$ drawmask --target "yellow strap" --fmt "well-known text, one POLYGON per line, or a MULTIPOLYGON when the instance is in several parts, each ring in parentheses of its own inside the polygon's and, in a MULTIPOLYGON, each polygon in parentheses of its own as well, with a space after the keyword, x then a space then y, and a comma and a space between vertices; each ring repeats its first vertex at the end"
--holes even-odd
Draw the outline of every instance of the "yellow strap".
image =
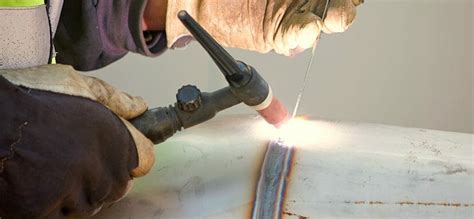
POLYGON ((44 0, 0 0, 0 7, 32 7, 42 5, 45 3, 44 0))

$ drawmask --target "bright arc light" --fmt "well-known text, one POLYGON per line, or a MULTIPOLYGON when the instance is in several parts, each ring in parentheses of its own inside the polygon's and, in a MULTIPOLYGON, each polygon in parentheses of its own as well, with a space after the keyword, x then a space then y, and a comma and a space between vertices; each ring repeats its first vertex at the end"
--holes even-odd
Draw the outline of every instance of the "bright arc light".
POLYGON ((307 120, 301 117, 290 120, 278 129, 271 126, 264 122, 258 124, 258 132, 268 138, 273 139, 281 139, 287 146, 304 147, 311 147, 324 148, 334 146, 340 138, 340 133, 338 129, 335 125, 328 122, 307 120))

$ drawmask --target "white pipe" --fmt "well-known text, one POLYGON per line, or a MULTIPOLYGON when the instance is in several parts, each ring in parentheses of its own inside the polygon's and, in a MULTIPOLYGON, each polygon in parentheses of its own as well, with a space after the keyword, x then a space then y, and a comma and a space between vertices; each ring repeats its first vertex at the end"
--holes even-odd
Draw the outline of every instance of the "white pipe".
MULTIPOLYGON (((473 143, 474 135, 385 125, 312 121, 306 123, 296 141, 294 156, 281 214, 285 218, 435 218, 473 218, 474 203, 473 180, 473 143)), ((256 187, 269 138, 261 120, 254 117, 221 117, 183 132, 156 147, 157 162, 148 176, 136 180, 133 190, 125 199, 100 213, 97 218, 247 218, 251 216, 256 187)))

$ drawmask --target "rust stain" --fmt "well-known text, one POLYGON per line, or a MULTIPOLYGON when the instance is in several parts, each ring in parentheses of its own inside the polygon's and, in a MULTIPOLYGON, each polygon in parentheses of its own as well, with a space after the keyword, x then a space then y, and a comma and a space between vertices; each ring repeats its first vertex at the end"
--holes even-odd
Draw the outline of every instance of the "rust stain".
POLYGON ((379 201, 344 201, 345 204, 368 204, 373 205, 382 204, 386 204, 385 202, 379 201))
POLYGON ((403 201, 401 202, 396 202, 396 204, 403 205, 413 205, 416 203, 409 201, 403 201))
POLYGON ((309 217, 296 214, 291 212, 285 211, 283 211, 282 214, 290 216, 298 217, 298 219, 309 219, 309 217))
POLYGON ((243 213, 244 217, 242 218, 247 218, 252 219, 252 210, 254 206, 254 202, 252 201, 249 202, 243 205, 242 209, 244 210, 244 215, 243 213))
MULTIPOLYGON (((441 203, 425 202, 417 202, 417 205, 432 206, 443 206, 448 207, 452 206, 453 207, 457 207, 466 206, 466 204, 456 203, 441 203)), ((468 204, 467 206, 469 206, 468 204)))
POLYGON ((349 204, 357 204, 362 205, 366 204, 375 205, 394 204, 399 205, 410 205, 429 206, 434 206, 453 207, 474 207, 474 204, 460 203, 439 202, 422 202, 406 201, 402 201, 393 203, 389 203, 380 201, 345 201, 342 203, 349 204))
MULTIPOLYGON (((469 204, 453 203, 444 203, 428 202, 417 202, 412 204, 427 206, 436 206, 453 207, 469 207, 469 204)), ((412 203, 411 201, 410 203, 412 203)))

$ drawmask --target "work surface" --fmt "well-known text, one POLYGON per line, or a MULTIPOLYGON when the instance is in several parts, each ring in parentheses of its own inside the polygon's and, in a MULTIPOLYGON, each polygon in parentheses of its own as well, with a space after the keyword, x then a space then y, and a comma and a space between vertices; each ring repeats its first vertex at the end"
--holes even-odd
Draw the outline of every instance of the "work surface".
POLYGON ((262 172, 265 179, 275 177, 269 174, 263 161, 272 136, 271 129, 255 116, 236 116, 232 117, 220 117, 182 132, 162 144, 156 146, 156 164, 147 176, 135 180, 134 187, 128 196, 111 207, 103 210, 96 218, 250 218, 255 212, 255 199, 281 198, 280 209, 273 215, 285 218, 373 218, 474 218, 474 198, 473 181, 474 177, 473 152, 474 135, 372 124, 365 124, 313 121, 305 122, 295 135, 288 172, 284 177, 284 188, 281 193, 268 196, 257 196, 257 187, 262 172))

